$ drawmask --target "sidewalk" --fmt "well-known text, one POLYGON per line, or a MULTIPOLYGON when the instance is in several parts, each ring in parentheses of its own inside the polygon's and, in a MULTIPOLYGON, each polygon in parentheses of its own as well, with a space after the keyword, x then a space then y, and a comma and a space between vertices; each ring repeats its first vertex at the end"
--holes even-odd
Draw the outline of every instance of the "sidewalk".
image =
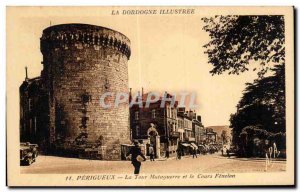
MULTIPOLYGON (((267 158, 255 157, 244 157, 230 156, 230 158, 229 158, 226 156, 225 156, 220 155, 215 157, 218 158, 218 157, 223 159, 223 158, 236 160, 245 161, 265 161, 266 159, 267 158)), ((286 159, 280 158, 272 158, 271 161, 275 161, 275 162, 279 161, 286 162, 286 159)))
MULTIPOLYGON (((162 157, 158 159, 155 159, 155 161, 162 161, 173 160, 175 160, 173 159, 178 160, 176 156, 172 156, 168 158, 164 157, 162 157)), ((181 156, 181 159, 186 158, 192 158, 192 155, 184 155, 186 156, 181 156)), ((197 155, 198 157, 201 155, 197 155)), ((148 161, 148 158, 147 159, 148 161)))
MULTIPOLYGON (((199 157, 204 156, 213 156, 214 158, 227 159, 237 160, 244 161, 263 161, 267 160, 264 158, 254 157, 250 157, 248 158, 244 157, 230 156, 230 158, 229 158, 226 156, 220 154, 214 153, 216 154, 208 154, 202 155, 204 154, 198 155, 200 154, 196 155, 199 157)), ((160 161, 175 160, 173 159, 178 160, 176 156, 172 156, 168 158, 164 157, 162 157, 158 159, 155 159, 155 161, 160 161)), ((271 161, 277 162, 278 161, 282 162, 286 162, 286 159, 279 158, 273 159, 272 157, 271 161)), ((181 156, 181 159, 190 158, 192 158, 192 155, 184 155, 186 156, 181 156)), ((147 160, 150 160, 148 157, 147 160)))

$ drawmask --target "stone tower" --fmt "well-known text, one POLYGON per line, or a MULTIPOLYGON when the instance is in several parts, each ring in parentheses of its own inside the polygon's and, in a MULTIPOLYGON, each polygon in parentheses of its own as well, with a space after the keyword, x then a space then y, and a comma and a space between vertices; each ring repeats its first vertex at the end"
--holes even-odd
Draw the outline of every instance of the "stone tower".
MULTIPOLYGON (((106 28, 98 26, 85 24, 64 24, 49 27, 45 29, 41 38, 41 50, 43 57, 43 70, 41 75, 49 91, 49 121, 50 145, 63 147, 65 149, 71 148, 74 149, 74 146, 86 146, 83 148, 98 149, 102 159, 115 160, 120 159, 121 154, 120 149, 122 144, 128 144, 130 140, 129 117, 129 108, 128 104, 123 104, 116 108, 104 108, 100 106, 100 98, 103 93, 108 92, 128 92, 128 70, 127 63, 130 57, 130 40, 122 34, 116 31, 106 28)), ((114 98, 110 97, 105 100, 106 104, 114 102, 114 98)))

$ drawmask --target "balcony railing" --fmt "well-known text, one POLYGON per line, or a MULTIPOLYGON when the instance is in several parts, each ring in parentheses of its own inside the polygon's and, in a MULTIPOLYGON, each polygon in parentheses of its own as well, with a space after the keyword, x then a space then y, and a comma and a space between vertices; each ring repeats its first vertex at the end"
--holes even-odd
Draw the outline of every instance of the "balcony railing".
POLYGON ((179 138, 180 137, 180 133, 178 132, 170 132, 170 137, 179 138))

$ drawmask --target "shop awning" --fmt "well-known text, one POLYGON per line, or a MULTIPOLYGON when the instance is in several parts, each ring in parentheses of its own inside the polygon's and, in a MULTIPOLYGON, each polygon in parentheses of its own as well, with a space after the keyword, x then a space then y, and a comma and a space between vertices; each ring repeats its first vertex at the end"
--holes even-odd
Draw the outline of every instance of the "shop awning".
POLYGON ((191 145, 187 143, 182 143, 180 144, 186 147, 189 147, 191 145))
POLYGON ((197 145, 193 143, 191 143, 191 146, 197 149, 198 149, 197 145))

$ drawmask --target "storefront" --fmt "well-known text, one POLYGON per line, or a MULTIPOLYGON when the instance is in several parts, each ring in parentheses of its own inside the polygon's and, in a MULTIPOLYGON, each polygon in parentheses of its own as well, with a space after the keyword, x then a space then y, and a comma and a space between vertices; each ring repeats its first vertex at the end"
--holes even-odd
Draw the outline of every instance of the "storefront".
POLYGON ((180 146, 181 144, 180 148, 181 146, 181 151, 182 155, 181 153, 182 156, 186 155, 190 155, 191 153, 190 154, 191 150, 191 145, 188 143, 181 143, 180 146))

